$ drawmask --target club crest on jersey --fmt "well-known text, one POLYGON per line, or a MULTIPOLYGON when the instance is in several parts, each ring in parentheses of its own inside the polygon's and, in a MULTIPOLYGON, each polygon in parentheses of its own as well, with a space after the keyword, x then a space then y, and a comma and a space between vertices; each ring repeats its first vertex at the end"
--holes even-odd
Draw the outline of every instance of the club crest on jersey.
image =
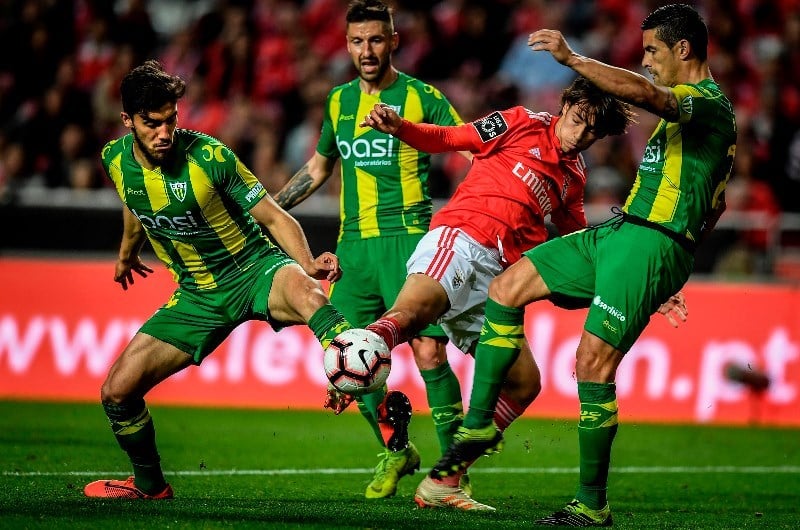
POLYGON ((681 107, 684 114, 688 115, 692 115, 693 111, 693 97, 690 95, 686 96, 681 103, 681 107))
POLYGON ((500 112, 493 112, 487 116, 473 123, 481 139, 485 143, 505 133, 508 129, 507 123, 500 112))
POLYGON ((177 182, 175 183, 170 183, 170 187, 174 196, 181 202, 183 202, 186 196, 187 188, 187 182, 177 182))

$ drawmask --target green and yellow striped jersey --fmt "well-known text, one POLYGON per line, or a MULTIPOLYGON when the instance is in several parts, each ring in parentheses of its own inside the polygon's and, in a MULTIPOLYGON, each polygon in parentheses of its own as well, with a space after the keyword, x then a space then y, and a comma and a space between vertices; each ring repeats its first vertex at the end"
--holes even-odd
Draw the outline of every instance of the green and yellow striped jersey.
POLYGON ((441 125, 461 125, 463 121, 444 95, 435 88, 401 72, 399 77, 392 85, 374 96, 361 92, 358 79, 333 88, 328 95, 321 135, 317 147, 318 152, 328 158, 340 158, 342 185, 340 201, 340 240, 354 240, 380 236, 427 232, 432 214, 432 205, 428 183, 431 155, 416 150, 389 135, 358 125, 379 101, 390 106, 402 117, 416 123, 431 123, 441 125))
POLYGON ((142 224, 155 252, 171 271, 176 281, 183 287, 213 289, 259 260, 273 245, 264 235, 249 211, 266 193, 259 181, 231 150, 214 138, 195 131, 176 129, 173 148, 176 155, 170 163, 152 171, 143 168, 134 158, 132 148, 134 140, 131 133, 105 145, 102 151, 102 164, 123 202, 142 224))
POLYGON ((734 157, 737 131, 732 104, 712 79, 706 79, 697 84, 683 84, 670 88, 678 100, 680 115, 678 122, 668 122, 662 119, 649 139, 634 184, 623 208, 625 212, 659 224, 693 241, 697 241, 706 218, 717 206, 730 176, 734 157))

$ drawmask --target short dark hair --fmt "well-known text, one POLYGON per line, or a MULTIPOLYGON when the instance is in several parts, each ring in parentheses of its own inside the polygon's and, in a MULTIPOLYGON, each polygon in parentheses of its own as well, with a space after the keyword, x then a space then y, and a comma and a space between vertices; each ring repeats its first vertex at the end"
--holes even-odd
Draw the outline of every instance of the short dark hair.
POLYGON ((167 73, 160 62, 156 60, 149 60, 129 71, 122 80, 120 88, 123 110, 131 117, 136 114, 142 114, 159 109, 169 102, 177 102, 184 95, 186 88, 184 80, 179 77, 167 73))
POLYGON ((681 40, 688 40, 695 56, 702 61, 707 60, 708 36, 708 29, 700 14, 692 7, 686 4, 669 4, 657 9, 645 18, 641 26, 642 30, 655 29, 655 36, 664 42, 671 48, 681 40))
POLYGON ((561 105, 576 106, 585 112, 587 120, 599 137, 624 134, 631 123, 635 123, 635 114, 630 105, 603 91, 580 75, 562 92, 561 105))
POLYGON ((348 6, 346 17, 347 24, 369 21, 380 21, 388 24, 390 31, 394 33, 394 26, 391 8, 381 0, 352 0, 348 6))

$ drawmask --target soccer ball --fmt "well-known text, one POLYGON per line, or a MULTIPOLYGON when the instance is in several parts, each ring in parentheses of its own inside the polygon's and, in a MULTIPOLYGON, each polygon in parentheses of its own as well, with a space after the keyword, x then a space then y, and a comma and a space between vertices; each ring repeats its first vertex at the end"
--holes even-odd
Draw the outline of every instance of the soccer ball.
POLYGON ((354 328, 345 331, 336 336, 324 352, 324 367, 326 375, 331 383, 338 391, 355 396, 374 391, 381 387, 386 381, 390 373, 391 361, 390 352, 384 340, 374 332, 364 329, 354 328))

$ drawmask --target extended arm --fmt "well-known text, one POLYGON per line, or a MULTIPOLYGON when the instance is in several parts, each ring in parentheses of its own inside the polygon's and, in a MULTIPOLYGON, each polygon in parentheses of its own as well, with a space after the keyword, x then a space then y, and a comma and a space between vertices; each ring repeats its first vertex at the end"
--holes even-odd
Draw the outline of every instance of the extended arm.
POLYGON ((414 123, 402 118, 389 106, 378 103, 359 125, 363 127, 369 126, 378 131, 393 135, 415 149, 429 153, 436 153, 460 151, 468 160, 473 158, 464 151, 477 152, 479 148, 477 135, 471 123, 455 126, 442 126, 424 123, 414 123))
POLYGON ((120 283, 123 289, 127 290, 128 286, 134 284, 133 271, 143 277, 154 271, 143 263, 139 255, 145 241, 146 236, 144 228, 140 222, 127 207, 123 207, 123 232, 117 262, 115 268, 114 281, 120 283))
POLYGON ((310 160, 301 168, 296 173, 282 189, 275 194, 274 199, 277 204, 286 211, 290 209, 304 200, 323 184, 328 179, 332 173, 335 162, 335 159, 330 159, 315 151, 310 160))
POLYGON ((314 259, 311 252, 305 235, 297 220, 280 207, 268 194, 267 195, 252 207, 250 212, 257 221, 265 226, 280 247, 305 270, 308 275, 319 280, 326 279, 331 282, 338 280, 341 276, 338 259, 334 254, 326 252, 314 259))
POLYGON ((534 51, 548 51, 560 63, 567 66, 593 83, 600 89, 669 121, 676 121, 679 117, 678 101, 672 91, 667 88, 657 86, 642 75, 628 70, 612 66, 578 54, 571 49, 561 32, 555 30, 543 29, 529 35, 528 44, 534 51))

